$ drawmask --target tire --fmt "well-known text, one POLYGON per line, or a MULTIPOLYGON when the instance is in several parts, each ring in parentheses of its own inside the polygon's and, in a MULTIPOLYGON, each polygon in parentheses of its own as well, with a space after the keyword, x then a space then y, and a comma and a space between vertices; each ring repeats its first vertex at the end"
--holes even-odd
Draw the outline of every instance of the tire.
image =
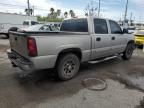
POLYGON ((80 65, 80 61, 78 57, 74 54, 67 54, 61 57, 60 58, 58 61, 57 66, 56 70, 57 69, 58 78, 63 81, 70 80, 71 79, 78 73, 80 65))
POLYGON ((126 48, 124 52, 123 53, 122 59, 125 60, 130 60, 132 56, 134 49, 134 43, 129 43, 126 48))
POLYGON ((18 67, 12 62, 11 61, 12 67, 18 67))
POLYGON ((138 45, 136 46, 140 49, 143 49, 143 45, 138 45))

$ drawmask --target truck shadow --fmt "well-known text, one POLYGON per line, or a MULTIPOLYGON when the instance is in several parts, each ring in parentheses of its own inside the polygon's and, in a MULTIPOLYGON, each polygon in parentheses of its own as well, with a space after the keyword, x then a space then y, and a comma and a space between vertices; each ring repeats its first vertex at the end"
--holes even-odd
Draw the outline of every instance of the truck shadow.
MULTIPOLYGON (((48 69, 50 70, 42 70, 33 72, 23 77, 24 76, 21 74, 18 75, 17 74, 17 79, 19 80, 21 84, 25 84, 32 83, 36 84, 48 82, 54 82, 58 83, 57 82, 61 83, 64 81, 60 81, 57 76, 56 71, 52 69, 48 69), (20 76, 21 75, 22 75, 22 77, 20 76)), ((117 64, 121 62, 122 61, 118 58, 114 58, 114 59, 109 60, 96 63, 82 63, 80 67, 79 72, 74 79, 70 80, 72 81, 73 80, 82 78, 86 76, 87 78, 87 75, 91 75, 91 73, 96 74, 96 75, 100 73, 96 70, 102 69, 104 67, 106 68, 114 64, 117 64)), ((65 82, 67 82, 66 80, 65 82)), ((68 82, 70 82, 69 80, 68 82)))

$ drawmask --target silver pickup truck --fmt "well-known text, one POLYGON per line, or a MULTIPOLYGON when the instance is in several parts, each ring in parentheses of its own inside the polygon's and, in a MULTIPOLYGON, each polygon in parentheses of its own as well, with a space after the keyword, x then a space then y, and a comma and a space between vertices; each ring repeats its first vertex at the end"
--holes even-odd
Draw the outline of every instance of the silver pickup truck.
POLYGON ((108 57, 120 54, 124 60, 128 60, 131 58, 134 48, 134 38, 135 37, 130 34, 126 34, 126 30, 122 30, 118 24, 115 21, 106 19, 89 17, 87 18, 82 18, 70 19, 64 20, 61 26, 60 31, 61 32, 40 32, 36 31, 34 32, 30 31, 26 32, 11 32, 10 35, 10 47, 11 49, 7 51, 8 56, 14 66, 16 66, 25 71, 31 71, 43 69, 55 68, 59 78, 62 80, 68 80, 72 78, 78 73, 80 65, 80 63, 94 60, 106 57, 108 57))

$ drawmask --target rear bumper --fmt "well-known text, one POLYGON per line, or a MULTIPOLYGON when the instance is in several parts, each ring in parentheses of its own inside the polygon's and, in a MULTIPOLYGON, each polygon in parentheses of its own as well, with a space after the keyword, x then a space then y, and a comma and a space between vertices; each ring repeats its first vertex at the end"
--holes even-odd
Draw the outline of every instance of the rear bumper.
POLYGON ((22 57, 15 53, 10 50, 7 50, 7 53, 8 57, 12 63, 21 69, 21 70, 26 71, 33 71, 34 70, 32 62, 31 62, 28 60, 22 57))
POLYGON ((37 70, 46 69, 54 68, 57 56, 55 55, 44 56, 40 56, 32 58, 27 59, 21 56, 15 52, 10 50, 7 50, 7 53, 8 57, 12 63, 21 69, 21 70, 26 71, 33 71, 37 70))

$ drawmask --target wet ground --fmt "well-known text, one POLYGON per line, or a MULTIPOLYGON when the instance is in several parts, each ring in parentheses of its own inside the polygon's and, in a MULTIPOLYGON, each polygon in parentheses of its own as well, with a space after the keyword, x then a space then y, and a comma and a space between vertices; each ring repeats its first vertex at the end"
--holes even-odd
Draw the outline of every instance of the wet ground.
POLYGON ((134 54, 132 59, 129 61, 124 61, 119 58, 116 58, 98 63, 92 63, 82 64, 80 70, 79 74, 73 79, 69 81, 63 82, 58 81, 53 74, 53 70, 45 70, 36 72, 29 76, 24 79, 19 78, 20 73, 23 72, 18 69, 11 66, 9 60, 8 60, 5 52, 9 45, 7 39, 0 38, 0 43, 0 108, 135 108, 139 105, 141 100, 143 99, 144 93, 143 94, 144 82, 143 78, 144 76, 144 54, 141 50, 137 49, 134 54), (86 78, 92 78, 100 78, 106 81, 107 85, 108 85, 106 89, 102 91, 92 91, 85 88, 82 84, 82 80, 86 78))

